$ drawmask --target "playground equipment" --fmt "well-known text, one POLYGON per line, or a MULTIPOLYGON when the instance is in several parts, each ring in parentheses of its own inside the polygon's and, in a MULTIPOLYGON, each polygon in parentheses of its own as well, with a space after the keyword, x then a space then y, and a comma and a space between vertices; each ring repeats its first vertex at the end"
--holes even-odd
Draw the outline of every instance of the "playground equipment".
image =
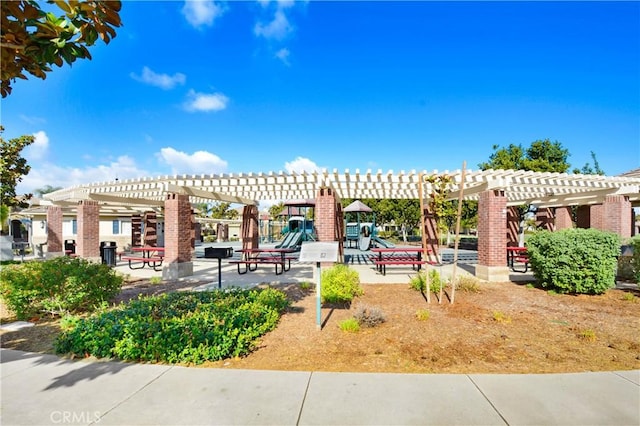
POLYGON ((394 244, 381 238, 377 234, 377 230, 375 222, 375 214, 371 208, 358 200, 356 200, 343 210, 344 213, 356 213, 356 222, 347 222, 345 225, 345 237, 349 247, 354 240, 361 251, 366 251, 375 246, 379 246, 387 248, 395 247, 394 244), (360 221, 360 213, 368 213, 373 215, 373 221, 363 222, 360 221))
POLYGON ((294 200, 285 202, 285 208, 280 214, 280 216, 288 216, 287 225, 283 230, 284 237, 281 243, 277 244, 275 248, 288 248, 299 249, 301 244, 305 241, 316 241, 317 239, 312 219, 308 219, 308 209, 315 207, 315 200, 294 200))

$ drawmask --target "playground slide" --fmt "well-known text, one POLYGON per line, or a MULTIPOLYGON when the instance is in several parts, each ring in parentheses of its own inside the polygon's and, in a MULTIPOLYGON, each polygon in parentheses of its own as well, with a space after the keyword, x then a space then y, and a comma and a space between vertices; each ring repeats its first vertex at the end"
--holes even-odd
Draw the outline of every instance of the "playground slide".
POLYGON ((385 248, 392 248, 396 246, 392 243, 388 241, 383 239, 376 236, 373 237, 374 242, 381 246, 385 248))
POLYGON ((361 251, 365 251, 369 250, 371 241, 371 236, 364 236, 362 233, 359 237, 358 242, 358 247, 361 251))
POLYGON ((275 246, 277 248, 293 248, 300 244, 302 236, 302 231, 294 231, 286 234, 283 242, 275 246))

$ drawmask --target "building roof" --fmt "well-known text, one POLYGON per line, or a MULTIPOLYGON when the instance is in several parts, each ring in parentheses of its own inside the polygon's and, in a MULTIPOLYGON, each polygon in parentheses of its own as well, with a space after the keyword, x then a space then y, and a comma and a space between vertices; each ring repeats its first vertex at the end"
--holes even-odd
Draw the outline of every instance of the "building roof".
POLYGON ((165 176, 95 183, 70 187, 47 194, 43 197, 56 205, 73 207, 81 200, 97 200, 103 206, 118 206, 123 209, 136 210, 143 208, 161 208, 168 193, 188 194, 192 203, 222 201, 243 204, 257 204, 260 200, 270 201, 315 199, 320 188, 332 188, 340 198, 365 199, 420 199, 419 186, 422 181, 423 197, 427 197, 434 189, 427 178, 433 176, 449 176, 453 183, 449 186, 451 199, 457 198, 462 183, 464 183, 464 199, 477 199, 480 193, 487 190, 504 190, 510 205, 533 204, 540 207, 550 207, 601 203, 606 195, 619 194, 628 196, 634 205, 640 205, 640 176, 608 176, 526 171, 522 170, 471 170, 406 172, 380 171, 331 171, 326 170, 297 173, 284 172, 165 176))

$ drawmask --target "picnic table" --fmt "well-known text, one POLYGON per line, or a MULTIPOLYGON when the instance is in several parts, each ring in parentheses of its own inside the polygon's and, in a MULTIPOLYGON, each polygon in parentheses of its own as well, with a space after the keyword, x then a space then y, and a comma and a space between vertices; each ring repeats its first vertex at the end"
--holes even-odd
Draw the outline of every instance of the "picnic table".
POLYGON ((421 258, 424 251, 423 247, 410 247, 406 248, 398 247, 393 248, 372 248, 371 251, 376 254, 372 259, 378 271, 382 273, 382 275, 386 275, 386 266, 391 265, 411 265, 413 269, 419 271, 424 264, 431 263, 421 258))
POLYGON ((507 265, 515 272, 522 272, 526 273, 528 270, 529 260, 526 247, 507 247, 507 265), (524 270, 520 270, 516 269, 516 263, 520 263, 524 265, 524 270))
POLYGON ((231 264, 236 264, 238 269, 238 274, 245 274, 250 271, 256 271, 259 264, 271 264, 275 265, 275 274, 279 275, 289 270, 291 265, 291 260, 296 258, 286 255, 295 252, 296 250, 292 248, 250 248, 248 249, 240 249, 234 251, 242 253, 242 258, 239 260, 232 260, 228 262, 231 264), (243 264, 244 270, 240 269, 243 264))
POLYGON ((141 247, 131 247, 131 253, 140 253, 136 255, 122 255, 120 258, 127 261, 130 269, 141 269, 148 266, 156 271, 160 271, 164 257, 165 249, 164 247, 145 246, 141 247), (141 266, 134 268, 133 264, 141 263, 141 266))

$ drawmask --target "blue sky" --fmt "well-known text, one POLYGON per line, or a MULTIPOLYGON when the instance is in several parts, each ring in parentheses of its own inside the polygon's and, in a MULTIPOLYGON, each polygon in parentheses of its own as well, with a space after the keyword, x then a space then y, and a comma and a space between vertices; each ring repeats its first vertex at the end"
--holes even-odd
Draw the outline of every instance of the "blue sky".
POLYGON ((569 148, 572 167, 582 167, 595 152, 601 168, 610 176, 640 167, 640 2, 302 2, 298 1, 222 2, 124 1, 121 13, 123 24, 109 46, 99 41, 91 50, 93 60, 78 61, 71 67, 55 68, 44 81, 34 78, 15 82, 12 95, 1 100, 4 138, 34 133, 37 141, 23 152, 33 170, 17 188, 22 193, 48 185, 65 187, 76 184, 170 174, 300 171, 321 168, 344 170, 457 170, 465 160, 468 168, 475 169, 492 154, 492 145, 524 144, 547 138, 569 148))

